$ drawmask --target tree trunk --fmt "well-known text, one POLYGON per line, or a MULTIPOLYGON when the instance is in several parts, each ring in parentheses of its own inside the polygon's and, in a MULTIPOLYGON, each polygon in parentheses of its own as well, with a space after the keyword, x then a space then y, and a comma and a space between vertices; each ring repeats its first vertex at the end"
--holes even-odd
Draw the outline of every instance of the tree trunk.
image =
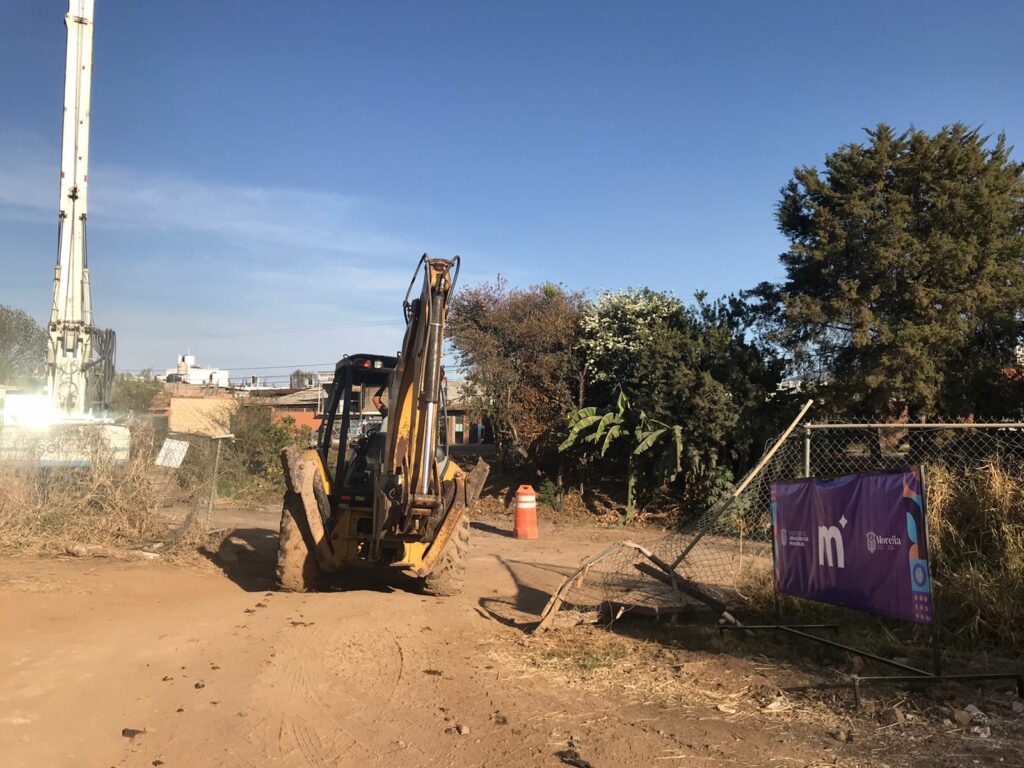
POLYGON ((627 473, 627 489, 626 512, 625 520, 629 520, 633 517, 635 512, 634 505, 634 501, 636 474, 636 469, 634 461, 631 457, 628 462, 627 473))

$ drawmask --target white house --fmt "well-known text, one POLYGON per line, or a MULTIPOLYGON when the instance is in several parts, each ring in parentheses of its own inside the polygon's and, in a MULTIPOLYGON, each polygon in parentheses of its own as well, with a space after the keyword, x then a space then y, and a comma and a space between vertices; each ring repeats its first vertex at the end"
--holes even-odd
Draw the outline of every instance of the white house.
POLYGON ((178 357, 177 367, 173 369, 167 369, 165 378, 166 382, 179 382, 197 385, 212 385, 225 387, 229 386, 229 370, 214 368, 202 368, 197 364, 195 355, 186 354, 178 357))

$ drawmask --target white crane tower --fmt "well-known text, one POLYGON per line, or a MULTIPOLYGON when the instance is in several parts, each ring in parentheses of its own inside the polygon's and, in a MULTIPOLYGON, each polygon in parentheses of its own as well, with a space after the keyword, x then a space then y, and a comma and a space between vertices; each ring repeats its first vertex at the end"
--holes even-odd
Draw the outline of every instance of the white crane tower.
POLYGON ((103 405, 113 373, 114 335, 112 331, 97 329, 93 324, 86 240, 88 193, 89 128, 93 41, 94 0, 69 0, 69 10, 65 17, 67 41, 60 180, 58 255, 55 273, 47 358, 47 385, 50 398, 56 408, 70 415, 83 414, 94 405, 103 405))
POLYGON ((130 431, 107 416, 96 416, 92 409, 106 410, 114 372, 114 331, 96 328, 93 323, 86 244, 89 116, 94 0, 70 0, 66 17, 67 44, 59 203, 59 243, 47 351, 47 394, 16 393, 5 397, 0 408, 0 464, 34 462, 43 467, 83 467, 93 463, 100 448, 116 464, 126 463, 130 456, 130 431))

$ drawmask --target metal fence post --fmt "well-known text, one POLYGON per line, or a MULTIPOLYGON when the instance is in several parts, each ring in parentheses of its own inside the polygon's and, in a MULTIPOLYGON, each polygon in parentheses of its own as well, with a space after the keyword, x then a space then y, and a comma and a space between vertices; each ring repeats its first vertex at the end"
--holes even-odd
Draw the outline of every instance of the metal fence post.
POLYGON ((234 437, 233 433, 221 435, 213 436, 216 446, 215 459, 212 474, 211 486, 206 521, 206 528, 209 529, 212 523, 212 517, 214 504, 217 496, 217 489, 218 473, 223 441, 234 437))
POLYGON ((806 478, 811 477, 811 430, 809 427, 804 429, 803 447, 804 451, 804 477, 806 478))
MULTIPOLYGON (((937 610, 938 602, 934 587, 934 580, 929 584, 931 599, 931 620, 933 667, 933 674, 938 677, 942 675, 942 659, 941 628, 937 610)), ((925 552, 929 565, 928 579, 932 580, 932 559, 931 544, 929 536, 928 513, 927 471, 925 465, 921 463, 920 468, 922 524, 921 536, 925 548, 925 552)))

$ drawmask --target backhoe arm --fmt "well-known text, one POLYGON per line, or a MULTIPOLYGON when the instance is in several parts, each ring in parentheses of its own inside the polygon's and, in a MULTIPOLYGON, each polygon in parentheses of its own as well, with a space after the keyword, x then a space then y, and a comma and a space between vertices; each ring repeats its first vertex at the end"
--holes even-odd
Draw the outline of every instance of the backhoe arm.
POLYGON ((384 462, 383 489, 391 501, 389 519, 381 521, 383 527, 396 522, 404 533, 420 532, 425 520, 436 515, 443 506, 443 481, 448 457, 438 451, 441 401, 443 344, 449 299, 459 269, 459 260, 429 259, 425 254, 421 259, 404 301, 407 328, 389 392, 389 423, 384 462), (423 274, 419 298, 409 299, 421 269, 423 274))

